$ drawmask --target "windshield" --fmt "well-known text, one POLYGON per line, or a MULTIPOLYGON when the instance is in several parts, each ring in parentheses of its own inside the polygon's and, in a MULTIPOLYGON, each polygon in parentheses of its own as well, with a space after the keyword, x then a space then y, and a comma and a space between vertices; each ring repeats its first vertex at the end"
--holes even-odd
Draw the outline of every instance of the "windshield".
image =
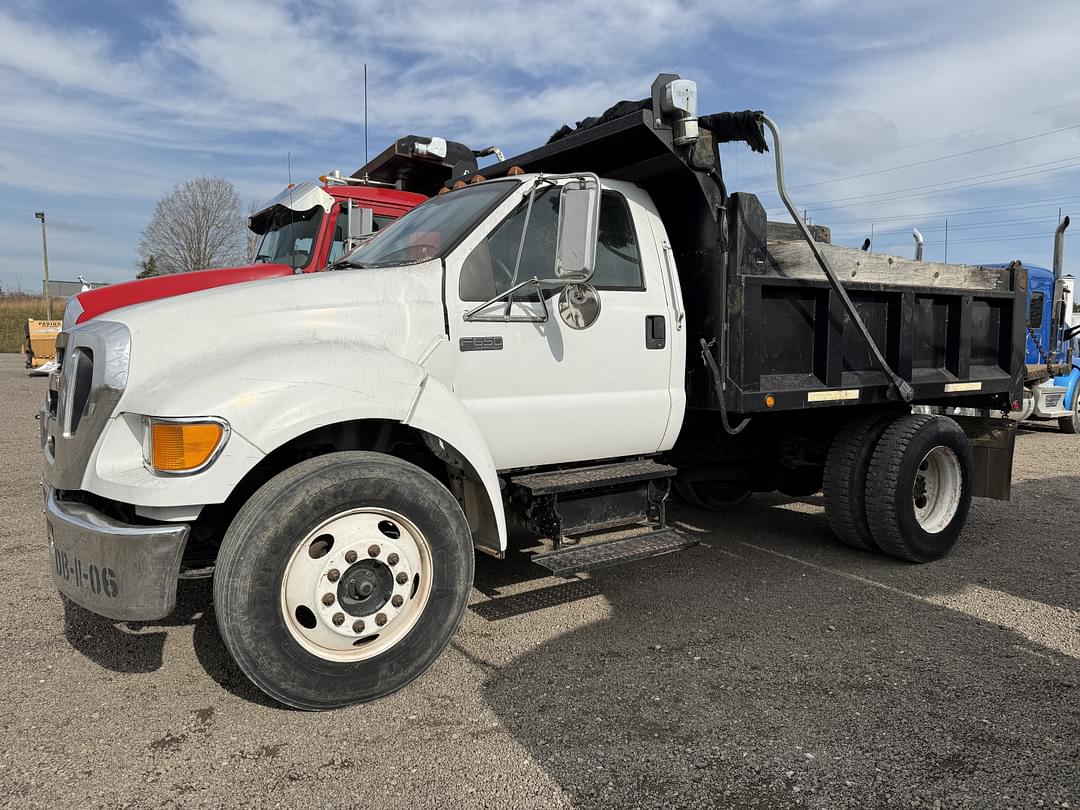
POLYGON ((432 198, 409 212, 346 257, 347 263, 369 267, 422 262, 434 258, 441 257, 518 185, 518 181, 497 181, 472 186, 432 198))
POLYGON ((266 229, 263 235, 255 258, 255 262, 279 263, 288 265, 296 269, 304 268, 311 260, 323 213, 322 207, 316 206, 306 211, 300 212, 278 205, 264 222, 266 229))

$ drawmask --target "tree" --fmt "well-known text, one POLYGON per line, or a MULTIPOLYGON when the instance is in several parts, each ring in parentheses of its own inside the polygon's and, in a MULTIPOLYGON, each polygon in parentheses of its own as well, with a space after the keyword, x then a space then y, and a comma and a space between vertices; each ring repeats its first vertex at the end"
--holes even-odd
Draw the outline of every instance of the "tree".
POLYGON ((160 275, 160 271, 157 266, 156 256, 150 255, 137 263, 141 269, 135 278, 140 279, 160 275))
POLYGON ((241 215, 240 198, 232 184, 226 179, 218 177, 200 177, 180 184, 157 202, 152 219, 143 231, 138 250, 143 271, 147 275, 174 273, 225 266, 242 262, 245 252, 244 221, 241 215))
POLYGON ((245 239, 245 258, 248 263, 254 262, 262 239, 263 234, 257 234, 248 227, 249 218, 257 213, 262 209, 263 205, 262 201, 254 199, 250 201, 248 208, 248 216, 242 223, 244 229, 245 239))

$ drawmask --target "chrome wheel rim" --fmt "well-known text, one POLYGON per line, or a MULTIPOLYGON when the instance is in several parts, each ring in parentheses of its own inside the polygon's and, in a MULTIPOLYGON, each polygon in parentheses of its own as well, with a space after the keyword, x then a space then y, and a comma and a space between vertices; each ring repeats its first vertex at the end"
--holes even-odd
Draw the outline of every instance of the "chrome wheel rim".
POLYGON ((916 519, 922 529, 928 533, 933 534, 943 531, 951 522, 958 510, 962 491, 962 472, 959 460, 953 450, 944 446, 938 446, 931 449, 920 462, 912 489, 912 497, 916 519))
POLYGON ((431 548, 423 532, 400 514, 380 508, 360 508, 339 513, 317 526, 294 548, 282 580, 280 599, 284 621, 293 639, 311 654, 326 660, 351 662, 379 656, 400 642, 416 624, 431 594, 431 548))

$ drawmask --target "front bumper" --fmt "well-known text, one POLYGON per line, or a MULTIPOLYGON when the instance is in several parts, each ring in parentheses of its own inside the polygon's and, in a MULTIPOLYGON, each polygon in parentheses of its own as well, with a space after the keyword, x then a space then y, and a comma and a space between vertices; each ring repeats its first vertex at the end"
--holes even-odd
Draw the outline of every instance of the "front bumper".
POLYGON ((59 500, 54 489, 45 487, 45 513, 47 534, 53 559, 52 566, 54 583, 63 595, 92 612, 116 620, 150 620, 163 618, 174 609, 179 568, 191 528, 186 524, 150 525, 133 525, 114 520, 86 504, 59 500))

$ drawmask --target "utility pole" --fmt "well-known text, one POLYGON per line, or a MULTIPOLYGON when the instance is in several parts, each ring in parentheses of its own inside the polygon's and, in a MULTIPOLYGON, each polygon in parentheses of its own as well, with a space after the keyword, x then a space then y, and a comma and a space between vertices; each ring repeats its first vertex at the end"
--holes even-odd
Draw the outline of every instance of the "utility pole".
POLYGON ((51 305, 51 297, 49 287, 49 277, 45 211, 35 212, 35 217, 41 221, 41 227, 43 251, 44 273, 44 291, 46 306, 46 320, 52 320, 51 305))

